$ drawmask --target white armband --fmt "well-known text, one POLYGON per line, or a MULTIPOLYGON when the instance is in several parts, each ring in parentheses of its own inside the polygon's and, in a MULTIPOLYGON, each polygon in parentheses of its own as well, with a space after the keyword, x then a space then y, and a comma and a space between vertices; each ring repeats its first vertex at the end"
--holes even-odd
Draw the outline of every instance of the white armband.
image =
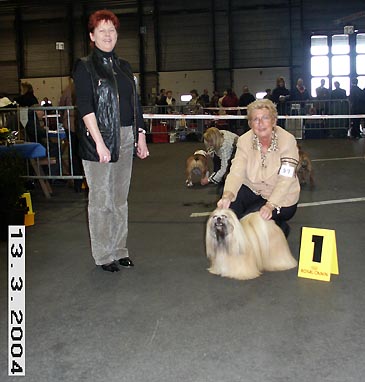
POLYGON ((282 158, 281 161, 281 165, 279 171, 279 175, 281 175, 285 177, 295 177, 296 173, 296 168, 298 164, 298 161, 292 158, 282 158))

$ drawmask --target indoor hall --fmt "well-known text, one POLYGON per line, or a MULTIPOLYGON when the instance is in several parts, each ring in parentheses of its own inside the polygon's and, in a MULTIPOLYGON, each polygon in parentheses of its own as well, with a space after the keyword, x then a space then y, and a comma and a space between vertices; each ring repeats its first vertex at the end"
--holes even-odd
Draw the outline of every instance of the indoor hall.
MULTIPOLYGON (((214 186, 185 188, 185 159, 204 145, 199 142, 149 143, 150 157, 145 161, 135 160, 129 203, 129 250, 136 267, 115 273, 105 272, 96 266, 91 255, 87 217, 88 192, 77 193, 60 179, 51 179, 53 195, 47 199, 37 182, 31 193, 36 223, 26 229, 25 382, 88 381, 183 382, 272 382, 357 382, 364 379, 364 261, 363 257, 364 207, 364 136, 357 140, 347 139, 352 112, 357 120, 365 117, 365 111, 353 111, 349 100, 351 80, 357 78, 360 89, 365 88, 365 17, 363 0, 351 0, 346 2, 287 0, 202 0, 195 2, 176 0, 73 0, 57 1, 1 0, 0 5, 1 32, 0 37, 0 98, 10 102, 18 98, 25 84, 31 84, 39 103, 47 98, 57 110, 60 98, 72 77, 75 60, 90 53, 87 23, 90 14, 101 7, 113 10, 120 21, 116 53, 130 63, 137 80, 141 104, 149 110, 159 110, 156 100, 162 88, 171 90, 180 110, 186 110, 186 97, 195 89, 201 95, 207 88, 209 96, 233 89, 239 97, 245 87, 255 96, 274 89, 281 77, 290 93, 296 90, 299 79, 303 80, 310 99, 285 101, 279 115, 292 120, 288 127, 295 132, 306 129, 304 136, 297 137, 313 160, 315 188, 302 187, 298 211, 290 222, 291 230, 288 241, 293 256, 299 260, 302 227, 334 230, 339 273, 328 282, 297 277, 297 269, 280 272, 265 272, 261 277, 245 282, 211 275, 207 270, 209 264, 205 254, 205 234, 207 218, 218 200, 214 186), (338 103, 318 98, 317 90, 323 79, 326 90, 346 94, 338 103)), ((0 381, 13 380, 8 375, 8 259, 6 243, 0 241, 0 381)), ((14 329, 12 337, 20 336, 19 329, 14 329)))
MULTIPOLYGON (((115 273, 104 272, 96 267, 90 253, 86 208, 87 193, 77 193, 65 185, 56 186, 51 199, 46 199, 38 186, 32 193, 35 225, 26 229, 26 375, 23 379, 30 382, 87 381, 134 381, 139 382, 186 381, 201 382, 282 381, 359 382, 364 374, 364 282, 363 233, 365 228, 364 211, 364 139, 356 140, 344 139, 308 140, 300 142, 313 160, 315 186, 312 191, 307 185, 302 188, 299 208, 290 223, 291 231, 288 240, 293 256, 298 260, 302 226, 335 230, 339 275, 332 275, 330 282, 297 277, 297 269, 280 272, 266 272, 260 277, 247 281, 238 281, 213 275, 208 272, 204 241, 207 214, 214 209, 217 198, 214 186, 185 188, 185 159, 203 145, 198 142, 182 142, 171 144, 149 144, 150 158, 144 161, 135 159, 129 202, 129 250, 136 267, 115 273)), ((1 381, 12 380, 7 375, 7 246, 2 241, 0 263, 0 307, 0 349, 1 381)))

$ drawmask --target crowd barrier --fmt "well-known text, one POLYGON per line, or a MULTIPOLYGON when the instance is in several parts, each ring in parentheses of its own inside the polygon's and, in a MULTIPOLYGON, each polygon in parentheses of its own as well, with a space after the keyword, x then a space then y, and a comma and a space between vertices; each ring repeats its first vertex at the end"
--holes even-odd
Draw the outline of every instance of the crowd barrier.
MULTIPOLYGON (((34 166, 28 166, 27 177, 36 179, 41 178, 45 180, 68 180, 83 179, 82 167, 81 162, 75 153, 77 144, 75 135, 69 127, 73 125, 77 111, 75 107, 58 107, 6 108, 0 108, 0 127, 5 127, 18 133, 17 138, 18 142, 29 141, 38 142, 46 148, 46 157, 35 159, 39 171, 34 171, 34 166)), ((214 126, 220 129, 226 129, 234 131, 240 135, 248 129, 246 111, 244 107, 233 108, 195 107, 182 105, 173 107, 151 106, 143 107, 143 115, 149 143, 166 142, 172 143, 191 139, 202 141, 202 135, 207 128, 214 126)), ((329 101, 312 100, 304 102, 287 102, 284 109, 289 113, 278 116, 278 123, 293 134, 297 139, 343 137, 347 137, 352 120, 359 119, 364 128, 365 114, 357 115, 349 115, 349 104, 347 100, 329 101)))

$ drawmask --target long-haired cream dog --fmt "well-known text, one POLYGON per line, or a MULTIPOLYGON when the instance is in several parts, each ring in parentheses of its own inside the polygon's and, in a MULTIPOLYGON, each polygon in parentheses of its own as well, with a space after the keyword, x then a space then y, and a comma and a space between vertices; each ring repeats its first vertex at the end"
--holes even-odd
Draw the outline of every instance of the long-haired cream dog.
POLYGON ((208 271, 214 274, 241 280, 246 280, 255 278, 261 275, 262 271, 278 271, 290 269, 297 266, 297 262, 293 257, 291 253, 286 239, 282 231, 273 220, 263 220, 257 211, 246 216, 239 221, 234 212, 229 209, 216 209, 210 216, 207 223, 206 234, 206 253, 211 265, 208 271))

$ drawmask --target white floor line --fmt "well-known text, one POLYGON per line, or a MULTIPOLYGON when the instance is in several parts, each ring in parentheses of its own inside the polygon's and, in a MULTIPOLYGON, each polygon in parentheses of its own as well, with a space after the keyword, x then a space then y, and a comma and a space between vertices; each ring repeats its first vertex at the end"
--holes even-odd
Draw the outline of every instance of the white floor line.
POLYGON ((310 161, 314 162, 329 161, 349 160, 361 159, 365 159, 365 156, 360 156, 362 157, 343 157, 339 158, 317 159, 313 159, 310 161))
MULTIPOLYGON (((363 202, 365 201, 365 197, 362 197, 358 198, 343 199, 333 200, 321 201, 317 202, 301 203, 298 204, 298 208, 309 207, 323 205, 335 204, 352 203, 359 202, 363 202)), ((209 216, 212 212, 199 212, 195 213, 193 213, 189 216, 192 218, 209 216)))

